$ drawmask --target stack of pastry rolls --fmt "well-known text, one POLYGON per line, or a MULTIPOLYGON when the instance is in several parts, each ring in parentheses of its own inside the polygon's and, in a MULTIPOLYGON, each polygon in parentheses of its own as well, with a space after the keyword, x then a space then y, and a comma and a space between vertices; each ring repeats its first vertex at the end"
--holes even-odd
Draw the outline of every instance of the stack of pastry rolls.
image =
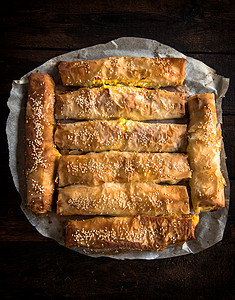
MULTIPOLYGON (((65 246, 116 250, 127 249, 161 251, 170 245, 180 245, 195 238, 194 233, 199 217, 190 213, 189 197, 186 184, 190 180, 192 202, 195 211, 216 209, 224 205, 223 190, 224 181, 220 171, 219 156, 221 140, 218 128, 214 140, 216 144, 215 159, 211 158, 210 166, 216 172, 219 184, 214 181, 209 203, 207 199, 209 194, 195 187, 205 166, 199 167, 201 149, 192 152, 200 143, 198 137, 199 127, 207 128, 208 124, 203 115, 208 115, 208 110, 203 110, 195 123, 194 110, 191 105, 195 100, 188 100, 190 116, 189 135, 189 144, 187 124, 161 123, 157 120, 182 118, 185 114, 185 92, 169 92, 163 87, 183 85, 185 75, 185 60, 180 58, 110 57, 98 60, 67 62, 60 62, 59 69, 62 85, 69 87, 55 92, 51 83, 49 93, 43 76, 52 83, 50 75, 36 74, 29 78, 29 96, 26 116, 31 123, 31 115, 36 113, 38 117, 32 118, 34 126, 26 125, 26 150, 34 159, 27 162, 27 174, 28 206, 36 213, 44 213, 52 209, 52 197, 56 194, 56 209, 58 215, 74 216, 67 224, 65 231, 65 246), (44 130, 39 130, 38 121, 42 117, 44 130), (48 133, 50 145, 45 142, 44 132, 48 133), (34 90, 35 77, 37 82, 37 88, 40 92, 34 90), (37 106, 37 99, 41 101, 41 106, 37 106), (79 215, 79 221, 73 218, 79 215)), ((206 172, 207 186, 210 186, 208 174, 206 172)), ((204 154, 209 148, 203 148, 204 154)), ((217 118, 211 117, 214 123, 217 118)))
POLYGON ((185 59, 114 57, 93 61, 61 62, 59 68, 62 83, 66 86, 78 86, 78 89, 66 93, 56 92, 55 116, 58 121, 55 131, 54 140, 61 153, 58 169, 58 190, 57 213, 61 215, 91 215, 97 217, 81 220, 70 220, 66 227, 65 237, 67 247, 79 246, 88 248, 109 249, 129 249, 162 251, 169 245, 183 243, 194 238, 194 232, 198 219, 190 214, 189 199, 186 186, 175 184, 190 179, 191 173, 186 153, 187 143, 187 124, 156 123, 156 120, 182 118, 185 113, 185 94, 181 92, 170 92, 158 87, 182 85, 185 75, 185 59), (153 119, 155 123, 145 122, 153 119), (61 120, 71 120, 66 122, 61 120))

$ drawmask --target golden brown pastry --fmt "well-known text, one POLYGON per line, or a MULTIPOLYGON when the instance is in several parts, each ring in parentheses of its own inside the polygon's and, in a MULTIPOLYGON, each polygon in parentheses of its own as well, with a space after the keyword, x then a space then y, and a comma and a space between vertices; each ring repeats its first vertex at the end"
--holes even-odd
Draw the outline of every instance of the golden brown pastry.
POLYGON ((49 75, 40 73, 33 73, 29 76, 28 99, 26 113, 26 167, 27 189, 27 206, 35 213, 44 213, 51 210, 55 181, 55 167, 59 154, 55 147, 53 140, 54 111, 54 84, 53 80, 49 75))
POLYGON ((150 152, 186 152, 187 134, 187 125, 181 124, 145 123, 122 119, 107 121, 99 120, 61 124, 57 124, 54 137, 55 143, 60 149, 67 150, 79 150, 83 152, 117 150, 121 151, 150 152))
POLYGON ((110 57, 97 60, 65 61, 61 61, 59 65, 59 71, 63 85, 68 86, 85 86, 83 87, 99 86, 106 84, 112 85, 121 84, 132 86, 136 86, 148 88, 157 88, 161 87, 182 85, 185 78, 185 59, 181 58, 167 58, 125 57, 110 57))
POLYGON ((185 242, 195 239, 194 232, 198 222, 199 217, 192 215, 181 217, 167 216, 155 217, 143 215, 137 215, 139 216, 117 217, 96 217, 91 219, 81 220, 70 220, 66 226, 65 239, 65 245, 68 247, 80 247, 104 249, 126 249, 162 251, 169 245, 181 245, 185 242))
POLYGON ((190 119, 190 123, 188 129, 189 133, 188 152, 189 160, 192 171, 192 178, 190 179, 191 195, 193 207, 196 212, 211 210, 215 210, 225 206, 224 189, 225 181, 220 170, 220 152, 222 139, 220 129, 220 125, 216 126, 217 122, 214 94, 203 94, 201 95, 196 95, 188 99, 188 103, 190 119))
POLYGON ((144 88, 140 88, 124 86, 108 86, 110 87, 92 88, 81 88, 77 90, 65 93, 57 91, 56 93, 55 112, 55 118, 60 120, 65 119, 83 120, 102 119, 110 120, 108 119, 124 118, 138 121, 147 120, 155 120, 177 118, 182 118, 185 114, 185 93, 179 92, 170 92, 163 90, 151 90, 144 88))
POLYGON ((122 184, 114 183, 105 183, 99 186, 93 186, 73 185, 58 189, 57 214, 64 215, 101 215, 122 216, 144 214, 153 216, 174 214, 175 215, 189 214, 189 199, 186 187, 177 185, 160 185, 152 183, 126 183, 122 184))
POLYGON ((95 153, 91 152, 85 155, 63 155, 60 157, 58 169, 58 177, 59 187, 61 187, 72 184, 97 185, 107 182, 125 183, 130 182, 153 182, 157 183, 161 182, 165 182, 174 184, 184 179, 187 179, 191 177, 191 173, 186 155, 177 153, 144 153, 124 152, 113 151, 107 152, 95 153))

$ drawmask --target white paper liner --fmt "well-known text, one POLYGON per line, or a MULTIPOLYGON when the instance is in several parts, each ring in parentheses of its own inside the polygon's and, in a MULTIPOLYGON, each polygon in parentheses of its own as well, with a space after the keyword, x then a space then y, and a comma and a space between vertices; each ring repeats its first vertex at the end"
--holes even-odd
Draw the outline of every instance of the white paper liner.
MULTIPOLYGON (((51 59, 25 75, 19 80, 13 80, 10 96, 7 104, 10 110, 6 128, 9 151, 9 164, 13 178, 17 191, 21 194, 22 200, 21 208, 32 225, 43 235, 53 239, 64 246, 64 227, 67 219, 77 219, 77 217, 67 217, 57 216, 54 212, 42 215, 36 215, 26 208, 25 204, 26 198, 26 189, 24 169, 25 162, 24 157, 25 113, 27 95, 28 75, 32 72, 41 72, 49 74, 57 81, 58 79, 58 73, 57 64, 62 60, 66 60, 71 61, 83 59, 98 59, 111 56, 134 56, 139 57, 143 56, 151 58, 155 56, 162 57, 182 57, 186 58, 186 78, 185 83, 189 90, 190 94, 214 93, 216 97, 216 103, 218 122, 222 123, 222 111, 221 107, 222 99, 225 95, 229 85, 229 79, 216 74, 216 71, 199 61, 190 57, 188 57, 170 47, 153 40, 142 38, 124 37, 112 41, 106 44, 102 44, 70 52, 51 59)), ((200 213, 200 221, 195 231, 196 240, 184 243, 182 247, 178 246, 171 246, 161 252, 141 251, 125 251, 115 254, 104 251, 94 251, 74 247, 72 250, 95 257, 105 256, 120 259, 149 259, 165 258, 199 252, 209 247, 222 240, 228 213, 230 188, 225 159, 224 145, 222 143, 221 160, 221 168, 227 184, 225 191, 226 206, 214 212, 206 212, 200 213)))

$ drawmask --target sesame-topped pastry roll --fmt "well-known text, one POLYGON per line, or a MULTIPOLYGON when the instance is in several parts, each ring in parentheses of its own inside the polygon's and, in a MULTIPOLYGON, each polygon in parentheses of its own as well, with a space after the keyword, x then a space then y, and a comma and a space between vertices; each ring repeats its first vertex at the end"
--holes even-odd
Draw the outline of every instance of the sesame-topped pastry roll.
POLYGON ((112 120, 107 121, 103 120, 99 120, 80 122, 61 124, 57 124, 54 137, 55 143, 60 149, 67 150, 79 150, 83 152, 97 151, 105 151, 114 150, 136 152, 186 152, 187 134, 187 125, 181 124, 145 123, 122 119, 112 120))
POLYGON ((44 213, 51 210, 55 185, 55 171, 56 163, 59 157, 59 152, 56 150, 53 139, 54 113, 54 84, 53 80, 49 75, 40 73, 33 73, 29 76, 28 97, 26 112, 26 168, 27 190, 27 206, 35 213, 44 213))
POLYGON ((140 88, 124 86, 105 86, 107 87, 82 88, 69 92, 64 93, 60 91, 56 91, 55 114, 55 118, 59 120, 66 119, 82 120, 103 119, 109 120, 110 119, 124 118, 138 121, 147 120, 155 120, 177 118, 182 118, 185 114, 185 93, 181 92, 171 92, 163 90, 152 90, 144 88, 140 88))
POLYGON ((192 169, 192 178, 190 179, 191 195, 193 207, 196 212, 216 210, 217 208, 225 206, 224 189, 225 182, 220 169, 220 154, 222 138, 221 136, 220 125, 217 125, 217 119, 214 94, 204 94, 200 95, 196 95, 188 99, 188 103, 190 119, 188 131, 189 131, 188 153, 190 165, 192 169))
POLYGON ((161 182, 165 182, 173 184, 191 177, 191 173, 186 155, 177 153, 144 153, 124 152, 113 151, 109 152, 103 152, 97 153, 91 152, 85 155, 63 155, 60 157, 57 174, 59 187, 67 186, 71 184, 98 185, 108 182, 124 183, 133 182, 153 182, 157 183, 161 182))
POLYGON ((158 58, 136 57, 109 57, 96 60, 66 61, 61 61, 59 65, 59 71, 63 85, 68 86, 81 86, 85 87, 100 86, 105 84, 112 85, 122 84, 130 86, 135 86, 149 88, 157 88, 161 87, 182 85, 185 78, 185 58, 158 58))
POLYGON ((115 217, 99 217, 83 220, 69 220, 65 232, 65 245, 68 247, 83 247, 93 249, 99 249, 120 250, 122 249, 162 251, 169 245, 181 245, 185 242, 195 239, 194 232, 199 220, 198 216, 190 215, 182 217, 166 216, 162 216, 156 217, 144 215, 137 215, 139 216, 115 217))
POLYGON ((190 213, 189 204, 189 199, 186 187, 177 185, 161 185, 150 183, 138 182, 140 183, 125 183, 121 184, 115 183, 105 183, 99 186, 73 185, 58 189, 57 214, 62 215, 101 215, 122 216, 143 214, 155 216, 162 215, 168 215, 172 214, 177 215, 188 214, 190 213))

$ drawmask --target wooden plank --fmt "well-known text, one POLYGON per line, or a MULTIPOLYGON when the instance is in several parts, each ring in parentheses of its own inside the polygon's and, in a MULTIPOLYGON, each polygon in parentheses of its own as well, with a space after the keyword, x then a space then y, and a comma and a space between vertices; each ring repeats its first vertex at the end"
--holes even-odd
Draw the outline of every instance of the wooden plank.
POLYGON ((2 252, 0 265, 3 276, 1 290, 2 298, 34 298, 42 296, 49 298, 61 298, 66 297, 86 299, 120 298, 129 299, 232 299, 234 295, 234 267, 235 208, 234 201, 231 201, 228 220, 223 240, 214 246, 195 255, 190 255, 168 259, 149 261, 130 260, 118 261, 106 258, 95 259, 72 251, 40 235, 28 221, 20 209, 21 200, 13 185, 8 163, 8 152, 5 131, 5 123, 8 112, 6 103, 11 87, 12 80, 19 78, 48 59, 65 52, 109 41, 120 36, 136 36, 154 39, 205 62, 220 74, 231 78, 230 88, 223 102, 224 118, 223 132, 227 157, 227 163, 231 181, 231 199, 235 198, 234 133, 235 98, 234 93, 234 33, 234 6, 231 0, 217 1, 167 1, 162 0, 156 1, 144 0, 128 1, 124 0, 112 1, 107 0, 93 1, 20 1, 13 0, 5 2, 0 11, 2 36, 1 40, 0 61, 1 70, 3 74, 0 85, 1 105, 1 120, 0 133, 1 139, 2 174, 0 187, 3 192, 0 214, 0 243, 2 252))
POLYGON ((233 10, 231 6, 231 1, 218 1, 211 3, 206 1, 190 2, 186 0, 174 1, 152 1, 144 0, 140 1, 119 1, 111 2, 107 0, 97 1, 94 6, 93 1, 71 1, 59 2, 55 0, 46 2, 42 5, 40 1, 29 1, 24 0, 20 2, 14 1, 6 2, 2 8, 0 16, 3 21, 3 31, 2 44, 6 48, 29 48, 55 48, 72 50, 99 43, 103 43, 121 36, 136 36, 156 39, 165 44, 169 44, 175 47, 180 51, 234 53, 233 32, 234 25, 233 10))
MULTIPOLYGON (((4 75, 0 83, 0 90, 1 98, 7 100, 11 86, 12 80, 18 79, 25 74, 33 69, 37 67, 46 61, 54 57, 62 54, 67 51, 61 50, 33 50, 27 49, 23 50, 7 49, 0 49, 0 65, 2 72, 4 75)), ((234 77, 235 61, 233 55, 211 54, 196 54, 188 53, 187 55, 195 58, 200 60, 217 71, 217 75, 218 74, 231 79, 230 86, 225 98, 223 100, 223 114, 235 114, 235 82, 234 77)), ((6 107, 2 108, 6 110, 6 107)))
POLYGON ((19 299, 27 297, 31 299, 35 297, 52 298, 99 299, 213 299, 232 299, 234 287, 233 283, 234 245, 230 242, 218 244, 197 254, 152 261, 138 260, 126 260, 122 261, 106 258, 93 258, 74 252, 54 243, 7 242, 9 243, 1 243, 1 271, 4 276, 2 277, 1 294, 3 298, 15 298, 19 299))

